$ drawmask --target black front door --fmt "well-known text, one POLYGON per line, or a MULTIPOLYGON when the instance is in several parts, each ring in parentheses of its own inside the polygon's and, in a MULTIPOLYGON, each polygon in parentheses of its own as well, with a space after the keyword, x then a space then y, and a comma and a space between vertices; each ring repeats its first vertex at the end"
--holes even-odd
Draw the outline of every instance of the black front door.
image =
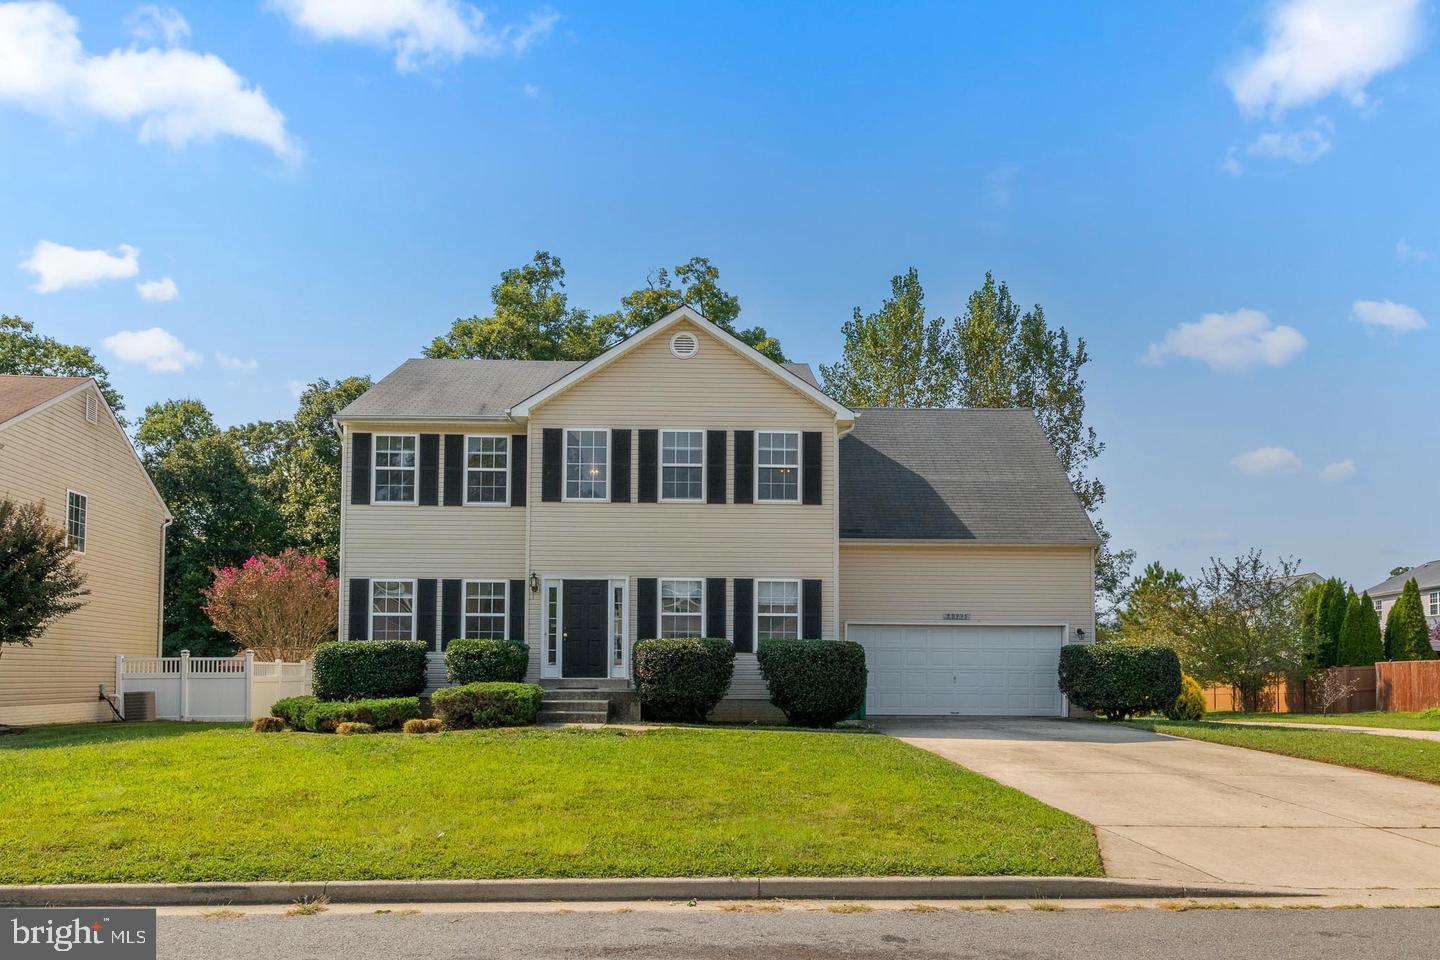
POLYGON ((607 673, 607 602, 608 580, 564 580, 563 639, 563 677, 605 677, 607 673))

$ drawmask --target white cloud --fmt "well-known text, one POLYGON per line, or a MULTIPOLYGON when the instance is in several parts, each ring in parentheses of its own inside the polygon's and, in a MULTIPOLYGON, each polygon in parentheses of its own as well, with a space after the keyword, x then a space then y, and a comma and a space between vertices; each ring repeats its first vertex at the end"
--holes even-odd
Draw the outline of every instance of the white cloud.
POLYGON ((178 10, 172 7, 161 7, 150 3, 138 8, 127 17, 126 24, 132 36, 139 40, 150 43, 162 43, 166 46, 173 46, 187 38, 191 31, 188 23, 178 10))
POLYGON ((559 16, 550 12, 534 13, 524 25, 494 29, 487 24, 485 14, 471 3, 456 0, 271 0, 271 5, 301 28, 319 40, 339 40, 393 48, 396 68, 402 72, 412 72, 436 64, 457 60, 467 55, 498 56, 507 52, 519 55, 551 31, 559 16))
POLYGON ((1252 155, 1301 163, 1312 163, 1330 150, 1332 146, 1330 136, 1334 128, 1327 120, 1321 119, 1311 128, 1295 131, 1272 131, 1261 134, 1247 146, 1247 152, 1252 155))
POLYGON ((235 371, 250 372, 258 369, 258 361, 254 359, 244 359, 217 352, 215 356, 216 360, 222 368, 235 371))
POLYGON ((150 302, 167 302, 178 298, 178 288, 172 278, 166 277, 159 280, 142 281, 136 284, 136 288, 141 298, 150 302))
POLYGON ((1414 247, 1402 238, 1395 243, 1395 251, 1398 258, 1403 261, 1427 262, 1432 258, 1432 254, 1427 250, 1414 247))
POLYGON ((138 249, 122 243, 114 254, 101 250, 83 250, 41 239, 34 247, 29 258, 20 263, 20 269, 34 274, 39 279, 32 289, 41 293, 52 293, 69 287, 91 285, 104 280, 129 278, 138 274, 138 249))
POLYGON ((1230 313, 1208 313, 1195 323, 1183 323, 1168 332, 1160 343, 1151 343, 1141 362, 1159 366, 1172 356, 1195 359, 1218 371, 1237 372, 1257 366, 1281 367, 1299 354, 1307 345, 1306 338, 1294 327, 1273 324, 1263 311, 1243 308, 1230 313))
POLYGON ((1388 300, 1380 301, 1358 300, 1353 303, 1352 314, 1354 319, 1368 326, 1383 327, 1397 333, 1410 332, 1425 329, 1428 325, 1426 321, 1415 308, 1388 300))
POLYGON ((52 2, 0 3, 0 100, 59 120, 91 115, 119 123, 138 122, 140 142, 160 141, 175 147, 228 135, 261 143, 283 158, 298 159, 300 151, 285 129, 285 119, 258 87, 249 84, 217 56, 182 49, 132 46, 102 55, 87 55, 78 36, 78 22, 62 6, 52 2))
POLYGON ((291 380, 287 382, 287 390, 292 397, 298 400, 307 388, 307 384, 299 380, 291 380))
POLYGON ((1237 156, 1237 148, 1233 146, 1228 149, 1220 166, 1222 171, 1232 176, 1237 177, 1241 175, 1244 169, 1237 156))
POLYGON ((1231 460, 1231 464, 1242 473, 1251 476, 1262 476, 1292 474, 1300 471, 1303 467, 1302 461, 1291 451, 1283 447, 1267 446, 1238 455, 1231 460))
POLYGON ((203 359, 200 354, 186 348, 182 342, 172 334, 160 327, 153 327, 145 330, 133 331, 121 331, 104 339, 102 344, 123 362, 141 364, 149 371, 158 373, 177 372, 200 363, 203 359))
POLYGON ((1355 477, 1358 471, 1354 460, 1350 458, 1328 464, 1320 471, 1320 477, 1324 482, 1335 484, 1347 482, 1355 477))
POLYGON ((1358 107, 1367 104, 1366 85, 1377 76, 1404 63, 1418 48, 1422 33, 1420 0, 1285 0, 1274 6, 1268 19, 1264 48, 1249 55, 1228 74, 1227 81, 1238 106, 1247 114, 1282 113, 1288 109, 1314 103, 1337 93, 1358 107))

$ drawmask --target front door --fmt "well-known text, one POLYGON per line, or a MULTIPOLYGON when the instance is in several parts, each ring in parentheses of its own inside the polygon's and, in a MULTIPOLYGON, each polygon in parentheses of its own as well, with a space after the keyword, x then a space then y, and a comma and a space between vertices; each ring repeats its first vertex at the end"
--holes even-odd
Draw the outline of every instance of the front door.
POLYGON ((607 610, 608 580, 565 580, 563 594, 563 677, 605 677, 607 673, 608 621, 607 610))

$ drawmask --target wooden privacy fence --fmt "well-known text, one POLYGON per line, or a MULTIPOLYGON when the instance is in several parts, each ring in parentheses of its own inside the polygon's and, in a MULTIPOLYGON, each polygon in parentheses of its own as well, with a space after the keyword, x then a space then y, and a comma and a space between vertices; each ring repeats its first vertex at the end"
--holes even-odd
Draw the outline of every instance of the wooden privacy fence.
MULTIPOLYGON (((1302 684, 1290 684, 1284 677, 1275 677, 1261 692, 1258 712, 1293 713, 1322 712, 1323 703, 1319 695, 1320 680, 1312 679, 1302 684)), ((1344 681, 1358 683, 1355 693, 1328 708, 1334 713, 1346 713, 1385 709, 1419 709, 1377 707, 1377 668, 1381 666, 1395 666, 1399 664, 1378 664, 1373 667, 1331 667, 1329 672, 1341 674, 1344 681)), ((1204 689, 1207 711, 1240 711, 1242 707, 1240 692, 1236 687, 1216 685, 1204 689)))
POLYGON ((1389 711, 1412 711, 1440 707, 1440 660, 1423 661, 1401 661, 1376 663, 1375 668, 1377 680, 1377 709, 1389 711))
POLYGON ((179 657, 116 657, 116 698, 122 711, 126 692, 149 691, 155 693, 157 719, 212 721, 242 721, 269 714, 274 701, 285 697, 311 694, 311 663, 257 662, 249 650, 237 657, 191 657, 188 651, 182 651, 179 657))

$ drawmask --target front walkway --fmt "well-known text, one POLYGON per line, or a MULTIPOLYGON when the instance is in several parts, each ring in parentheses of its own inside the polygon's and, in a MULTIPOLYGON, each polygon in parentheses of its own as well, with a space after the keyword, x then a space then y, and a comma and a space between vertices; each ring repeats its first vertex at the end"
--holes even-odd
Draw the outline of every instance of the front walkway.
POLYGON ((1440 741, 1440 731, 1333 724, 1309 723, 1278 721, 1255 721, 1221 720, 1215 722, 1239 726, 1262 727, 1281 727, 1299 729, 1346 732, 1427 740, 1440 741))
POLYGON ((1118 877, 1317 888, 1440 888, 1440 787, 1368 772, 1228 746, 1163 736, 1123 726, 1083 721, 1035 719, 880 719, 875 720, 880 730, 1020 790, 1095 824, 1108 875, 1118 877))

